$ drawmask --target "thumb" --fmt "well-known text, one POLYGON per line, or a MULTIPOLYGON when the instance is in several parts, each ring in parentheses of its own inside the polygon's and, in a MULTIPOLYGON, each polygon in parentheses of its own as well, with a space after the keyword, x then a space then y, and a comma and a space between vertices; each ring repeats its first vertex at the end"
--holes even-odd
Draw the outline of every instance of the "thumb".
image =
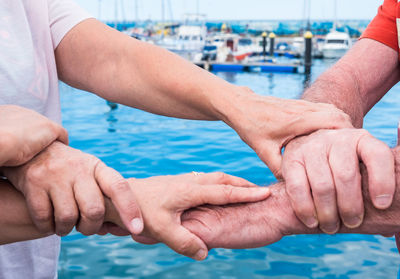
POLYGON ((167 229, 164 233, 165 238, 160 240, 176 252, 183 255, 194 259, 200 261, 205 260, 208 254, 208 249, 205 243, 198 237, 192 233, 180 224, 175 223, 172 225, 168 225, 167 229))
POLYGON ((124 225, 128 229, 131 234, 137 235, 143 232, 144 226, 142 215, 134 194, 127 180, 126 180, 115 170, 106 166, 103 162, 99 161, 95 169, 95 178, 104 194, 109 197, 117 210, 124 225))

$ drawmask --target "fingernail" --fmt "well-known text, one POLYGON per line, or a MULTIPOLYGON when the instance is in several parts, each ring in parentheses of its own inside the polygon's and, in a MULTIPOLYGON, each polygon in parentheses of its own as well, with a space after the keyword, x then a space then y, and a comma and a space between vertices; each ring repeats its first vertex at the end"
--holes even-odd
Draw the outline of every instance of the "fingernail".
POLYGON ((205 251, 207 250, 201 249, 196 253, 194 258, 199 261, 203 260, 207 257, 207 253, 209 252, 205 251))
POLYGON ((318 225, 318 220, 314 217, 309 217, 306 221, 306 226, 309 228, 316 228, 318 225))
POLYGON ((362 222, 362 218, 360 217, 354 217, 344 220, 344 223, 346 227, 350 228, 350 229, 359 227, 360 226, 362 222))
POLYGON ((131 221, 132 232, 137 235, 141 233, 143 231, 144 227, 144 225, 142 219, 138 218, 136 218, 131 221))
POLYGON ((389 207, 391 205, 392 201, 392 195, 390 195, 384 194, 386 195, 381 195, 376 197, 375 200, 375 205, 379 208, 385 209, 389 207))
POLYGON ((324 227, 321 227, 321 230, 326 233, 329 234, 335 234, 338 230, 338 224, 330 224, 332 225, 328 225, 324 227))

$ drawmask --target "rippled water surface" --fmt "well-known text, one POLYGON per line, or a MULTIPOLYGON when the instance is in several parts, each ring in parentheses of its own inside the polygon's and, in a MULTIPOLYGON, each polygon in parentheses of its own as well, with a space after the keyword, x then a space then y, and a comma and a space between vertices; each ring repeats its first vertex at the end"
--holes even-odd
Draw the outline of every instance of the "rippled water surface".
MULTIPOLYGON (((135 243, 129 238, 105 237, 84 237, 76 232, 63 239, 59 270, 60 278, 259 278, 395 278, 400 262, 400 258, 395 248, 394 238, 387 239, 379 236, 348 235, 328 236, 323 235, 307 236, 290 236, 271 246, 252 250, 213 250, 206 261, 199 263, 178 255, 162 245, 146 246, 135 243)), ((127 177, 136 177, 140 178, 157 175, 177 174, 195 171, 203 172, 222 171, 233 175, 240 176, 260 185, 266 185, 274 182, 273 176, 249 147, 244 144, 235 133, 222 123, 186 121, 157 116, 122 106, 117 110, 111 111, 104 101, 90 94, 61 85, 64 126, 69 130, 72 146, 97 156, 127 177)), ((248 86, 261 95, 269 95, 287 98, 295 98, 302 92, 306 77, 300 74, 234 73, 218 73, 218 76, 236 84, 248 86)), ((366 121, 366 127, 373 135, 394 146, 396 139, 396 128, 399 118, 400 98, 399 100, 400 87, 396 86, 369 114, 366 121)), ((313 80, 329 66, 330 62, 317 61, 313 71, 313 80)))

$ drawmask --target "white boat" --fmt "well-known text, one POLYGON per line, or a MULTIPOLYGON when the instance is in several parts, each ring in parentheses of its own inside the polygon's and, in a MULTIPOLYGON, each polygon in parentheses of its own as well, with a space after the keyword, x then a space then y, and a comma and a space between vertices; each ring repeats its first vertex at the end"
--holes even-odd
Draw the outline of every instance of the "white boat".
POLYGON ((332 59, 336 58, 340 58, 345 55, 348 50, 352 47, 352 40, 349 35, 348 33, 343 32, 339 32, 335 30, 331 32, 326 36, 324 47, 323 45, 322 50, 324 58, 332 59))
POLYGON ((185 24, 180 26, 177 31, 177 35, 174 37, 166 37, 157 43, 158 45, 178 54, 187 59, 192 61, 196 61, 201 60, 202 53, 203 49, 206 44, 207 29, 205 25, 205 16, 201 15, 185 15, 185 24))

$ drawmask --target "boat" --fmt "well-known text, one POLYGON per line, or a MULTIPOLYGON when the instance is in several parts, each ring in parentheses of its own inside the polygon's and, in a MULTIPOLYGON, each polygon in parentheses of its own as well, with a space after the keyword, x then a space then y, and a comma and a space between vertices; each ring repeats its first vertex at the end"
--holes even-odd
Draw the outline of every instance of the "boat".
POLYGON ((330 33, 326 36, 324 44, 322 48, 323 57, 329 59, 335 59, 340 58, 345 55, 347 51, 351 48, 353 43, 351 38, 349 34, 345 32, 339 32, 337 29, 337 0, 334 0, 334 9, 335 19, 333 27, 330 33))
POLYGON ((200 61, 202 57, 202 53, 206 43, 207 29, 205 25, 205 15, 197 15, 187 14, 184 21, 185 23, 177 28, 176 36, 170 37, 165 37, 160 40, 156 44, 167 49, 191 61, 200 61))
POLYGON ((352 40, 347 32, 339 32, 335 30, 333 30, 326 36, 324 45, 323 45, 322 49, 323 57, 329 59, 333 59, 340 58, 345 55, 346 52, 351 48, 352 44, 352 40))

